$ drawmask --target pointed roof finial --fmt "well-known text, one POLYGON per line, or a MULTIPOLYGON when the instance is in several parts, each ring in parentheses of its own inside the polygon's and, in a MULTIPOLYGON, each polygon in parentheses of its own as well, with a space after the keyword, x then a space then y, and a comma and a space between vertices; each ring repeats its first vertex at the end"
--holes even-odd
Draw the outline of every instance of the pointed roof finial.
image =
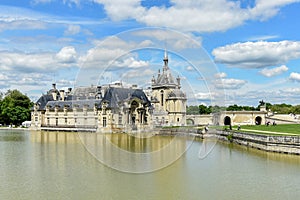
POLYGON ((163 62, 164 60, 164 66, 167 67, 168 65, 168 55, 166 47, 165 48, 164 57, 163 62))
POLYGON ((168 55, 166 47, 165 46, 164 59, 168 59, 168 55))

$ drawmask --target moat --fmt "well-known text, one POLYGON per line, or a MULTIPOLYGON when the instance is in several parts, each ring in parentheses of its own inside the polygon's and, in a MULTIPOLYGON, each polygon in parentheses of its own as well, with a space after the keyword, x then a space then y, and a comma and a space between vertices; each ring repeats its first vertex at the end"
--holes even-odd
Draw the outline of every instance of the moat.
MULTIPOLYGON (((185 153, 170 165, 154 172, 136 174, 132 173, 125 173, 108 167, 96 159, 83 144, 95 138, 95 134, 85 134, 54 132, 35 132, 16 130, 0 130, 0 199, 297 199, 300 195, 299 187, 300 181, 300 161, 299 156, 260 151, 252 148, 218 141, 212 151, 203 159, 199 159, 198 155, 201 148, 212 146, 216 141, 212 139, 197 139, 189 141, 189 139, 176 138, 169 136, 156 136, 149 138, 139 139, 123 134, 111 134, 107 136, 113 145, 127 152, 136 152, 140 153, 155 152, 175 140, 176 148, 172 151, 164 151, 161 155, 157 154, 152 160, 147 160, 145 166, 160 163, 169 158, 179 155, 187 149, 185 153)), ((122 161, 114 160, 114 156, 109 157, 111 152, 107 150, 104 158, 112 158, 111 163, 117 163, 122 161)), ((140 165, 132 160, 128 160, 127 166, 140 165)), ((102 143, 96 144, 101 147, 102 143)))

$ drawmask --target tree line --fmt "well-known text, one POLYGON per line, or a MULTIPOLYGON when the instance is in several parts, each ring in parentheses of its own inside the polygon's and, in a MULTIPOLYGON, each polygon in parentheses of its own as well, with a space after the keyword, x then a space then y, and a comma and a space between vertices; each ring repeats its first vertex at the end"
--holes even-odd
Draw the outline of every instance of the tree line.
POLYGON ((5 125, 21 125, 23 121, 27 121, 31 119, 31 109, 33 106, 33 104, 29 98, 29 97, 21 93, 20 91, 16 90, 8 90, 5 94, 1 93, 0 94, 0 124, 5 125))
POLYGON ((272 104, 268 102, 266 103, 262 101, 260 101, 258 106, 257 107, 251 106, 241 106, 236 104, 228 106, 216 106, 218 105, 212 106, 207 106, 200 104, 202 105, 196 106, 187 106, 187 114, 209 114, 222 111, 260 111, 260 107, 263 103, 265 105, 267 110, 270 110, 275 113, 282 114, 289 114, 291 113, 296 114, 300 114, 300 105, 292 105, 283 103, 281 104, 272 104))

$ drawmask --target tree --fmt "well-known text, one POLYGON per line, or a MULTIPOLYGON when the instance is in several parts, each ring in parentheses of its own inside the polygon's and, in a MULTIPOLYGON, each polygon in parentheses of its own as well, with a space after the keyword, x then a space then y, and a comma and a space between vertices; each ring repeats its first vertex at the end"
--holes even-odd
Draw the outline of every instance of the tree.
POLYGON ((300 114, 300 105, 295 105, 297 106, 293 106, 292 111, 292 113, 296 114, 300 114))
POLYGON ((282 114, 286 114, 293 113, 293 106, 288 104, 283 103, 281 104, 276 104, 272 105, 270 109, 274 112, 276 112, 282 114))
POLYGON ((28 97, 17 90, 8 90, 4 98, 1 102, 0 109, 0 115, 3 123, 6 124, 11 124, 20 125, 23 121, 30 120, 30 110, 33 105, 33 104, 28 97))
POLYGON ((213 106, 209 106, 209 107, 211 111, 211 113, 215 113, 225 111, 226 109, 226 107, 222 106, 215 105, 213 106))
POLYGON ((199 104, 199 114, 210 114, 211 112, 211 108, 201 104, 200 106, 199 104))
POLYGON ((228 106, 226 110, 229 111, 238 111, 242 110, 242 108, 236 104, 228 106))
POLYGON ((187 106, 187 108, 186 113, 189 114, 199 114, 199 107, 197 106, 187 106))

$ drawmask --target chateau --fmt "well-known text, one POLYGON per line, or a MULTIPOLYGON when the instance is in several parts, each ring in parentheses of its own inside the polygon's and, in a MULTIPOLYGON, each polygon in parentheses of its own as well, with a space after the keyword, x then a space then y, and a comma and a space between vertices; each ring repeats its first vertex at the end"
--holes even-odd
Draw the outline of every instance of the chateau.
POLYGON ((70 88, 66 91, 57 89, 56 84, 45 94, 41 96, 35 104, 31 114, 31 128, 37 130, 83 131, 112 132, 120 132, 143 131, 148 132, 156 127, 167 126, 182 126, 186 125, 186 103, 187 99, 185 94, 181 89, 180 77, 174 78, 168 65, 168 55, 165 50, 164 59, 164 64, 162 72, 158 71, 157 77, 152 76, 150 92, 146 94, 144 90, 137 88, 137 86, 125 87, 120 83, 106 85, 85 87, 79 87, 74 89, 70 88))

